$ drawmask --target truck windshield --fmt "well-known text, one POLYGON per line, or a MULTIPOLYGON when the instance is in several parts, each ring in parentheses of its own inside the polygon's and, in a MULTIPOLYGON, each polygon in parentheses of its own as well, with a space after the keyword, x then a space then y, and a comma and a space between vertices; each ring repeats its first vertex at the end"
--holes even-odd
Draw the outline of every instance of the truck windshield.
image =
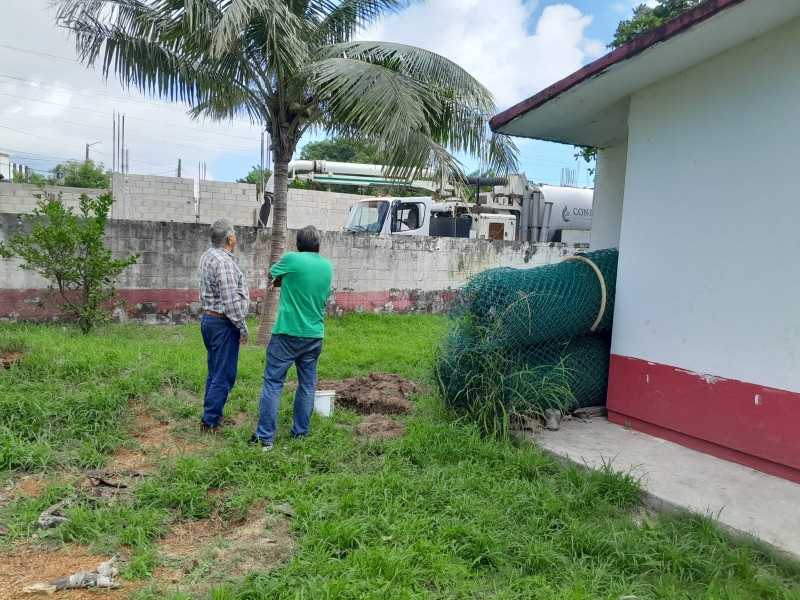
POLYGON ((388 215, 389 202, 380 200, 368 200, 357 202, 351 212, 344 229, 352 231, 380 233, 382 230, 387 213, 388 215))

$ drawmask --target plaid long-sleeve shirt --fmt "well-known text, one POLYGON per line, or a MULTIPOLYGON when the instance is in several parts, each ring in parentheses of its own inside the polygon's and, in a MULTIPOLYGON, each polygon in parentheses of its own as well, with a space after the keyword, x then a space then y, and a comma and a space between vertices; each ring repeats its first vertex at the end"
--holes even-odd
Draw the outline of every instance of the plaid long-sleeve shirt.
POLYGON ((245 318, 249 309, 249 291, 243 273, 236 264, 232 255, 221 248, 210 248, 202 255, 198 269, 198 278, 200 302, 203 311, 211 311, 223 314, 238 328, 244 333, 248 332, 245 318))

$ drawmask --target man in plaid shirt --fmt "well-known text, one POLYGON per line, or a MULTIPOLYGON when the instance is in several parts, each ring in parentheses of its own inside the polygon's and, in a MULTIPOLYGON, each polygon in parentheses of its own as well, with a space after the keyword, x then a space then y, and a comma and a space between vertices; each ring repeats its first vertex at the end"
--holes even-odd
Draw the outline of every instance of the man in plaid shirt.
POLYGON ((237 376, 239 348, 247 342, 248 331, 245 319, 249 308, 249 291, 242 272, 234 261, 233 253, 237 242, 236 232, 229 220, 222 219, 214 222, 210 228, 211 247, 202 255, 198 269, 198 279, 202 311, 201 332, 207 352, 208 372, 205 391, 203 416, 200 425, 200 432, 219 433, 225 404, 230 390, 234 385, 237 376))

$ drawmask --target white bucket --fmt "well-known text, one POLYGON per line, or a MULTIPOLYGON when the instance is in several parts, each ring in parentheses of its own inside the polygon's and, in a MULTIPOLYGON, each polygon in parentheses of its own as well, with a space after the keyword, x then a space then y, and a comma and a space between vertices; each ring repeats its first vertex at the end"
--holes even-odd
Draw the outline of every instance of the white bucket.
POLYGON ((314 407, 314 411, 325 417, 330 417, 332 414, 334 406, 334 401, 336 393, 334 390, 320 390, 315 392, 314 407))

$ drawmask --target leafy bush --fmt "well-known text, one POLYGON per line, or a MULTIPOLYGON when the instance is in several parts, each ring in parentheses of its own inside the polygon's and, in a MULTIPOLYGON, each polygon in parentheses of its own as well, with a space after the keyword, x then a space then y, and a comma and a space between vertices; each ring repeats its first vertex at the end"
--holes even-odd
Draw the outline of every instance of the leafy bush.
POLYGON ((74 315, 82 331, 87 334, 95 325, 108 319, 111 312, 109 302, 117 294, 113 284, 120 273, 138 260, 138 254, 115 260, 111 250, 103 245, 107 216, 113 200, 109 192, 93 199, 84 193, 80 199, 80 214, 65 206, 60 193, 56 196, 43 192, 34 195, 38 200, 32 213, 24 216, 31 231, 12 234, 7 245, 0 244, 0 257, 18 257, 23 260, 22 268, 36 273, 52 281, 51 289, 57 289, 61 298, 60 308, 63 312, 74 315))

